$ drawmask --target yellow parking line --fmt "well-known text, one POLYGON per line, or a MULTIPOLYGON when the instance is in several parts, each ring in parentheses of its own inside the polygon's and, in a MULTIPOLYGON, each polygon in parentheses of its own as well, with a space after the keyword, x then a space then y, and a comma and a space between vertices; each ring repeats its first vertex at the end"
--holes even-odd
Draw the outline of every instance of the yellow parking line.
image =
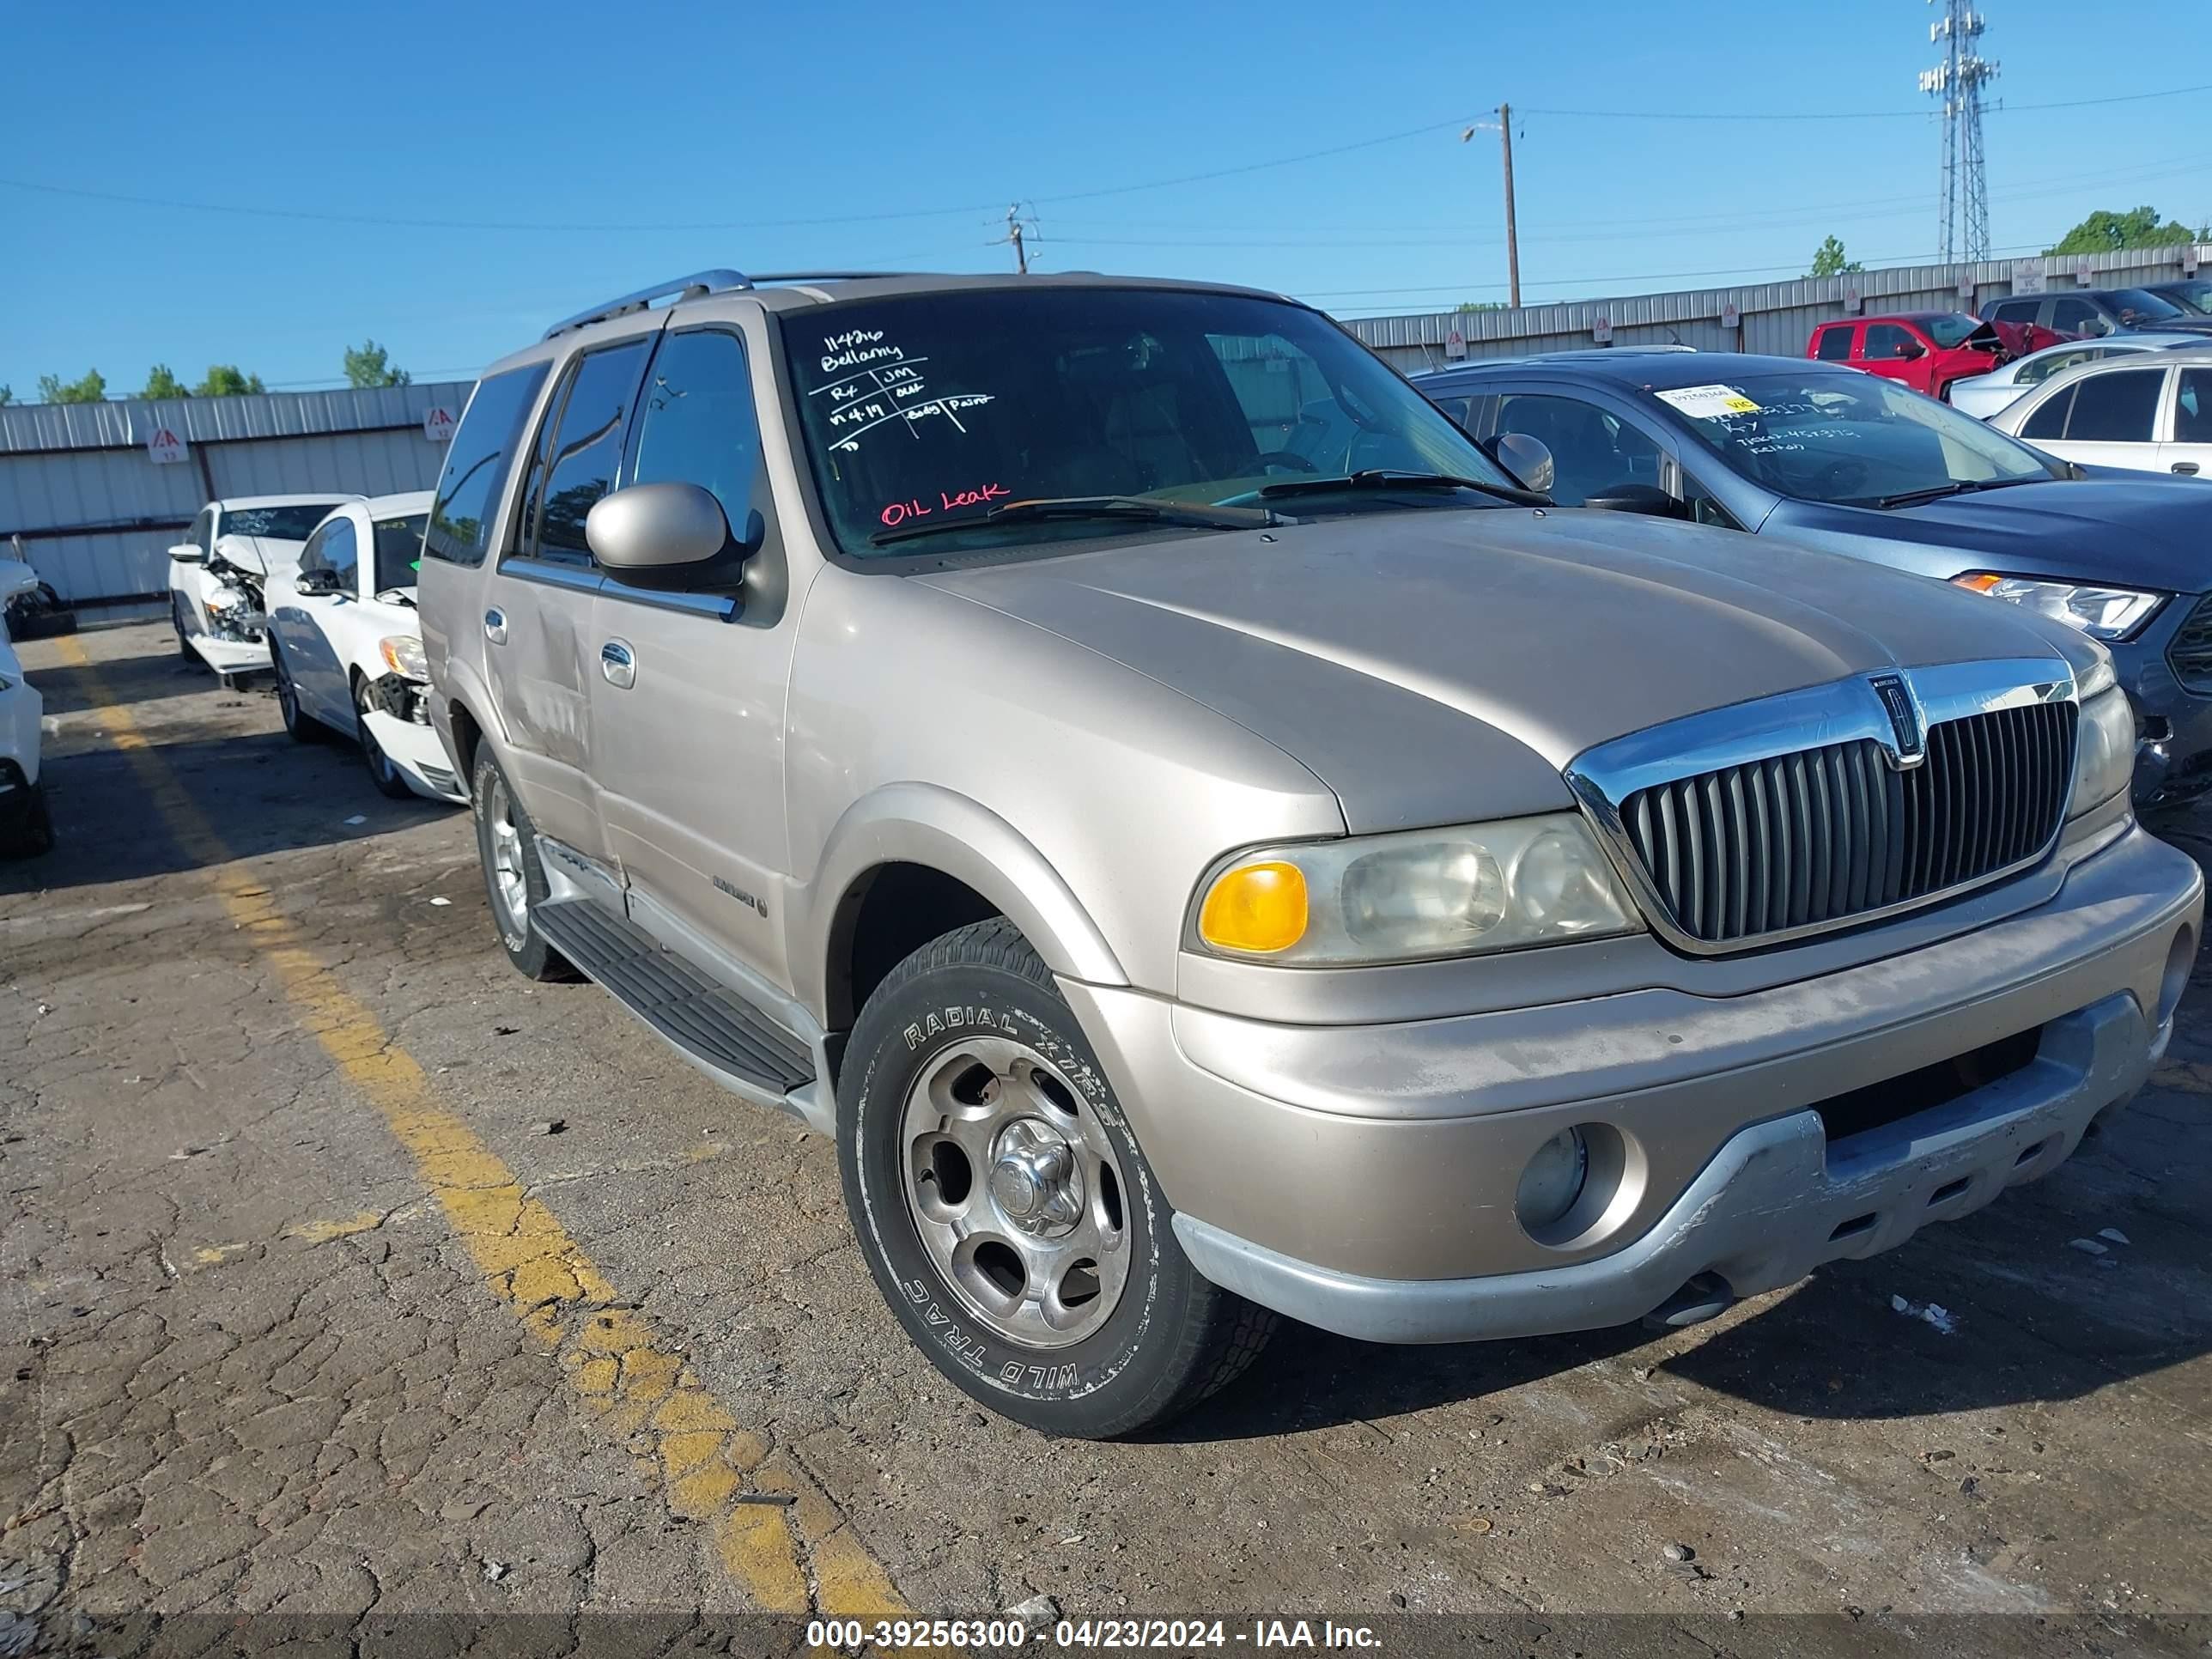
POLYGON ((897 1618, 908 1611, 882 1568, 814 1481, 734 1418, 616 1291, 550 1212, 465 1122, 439 1103, 422 1068, 306 945, 264 885, 250 877, 126 710, 110 701, 93 661, 75 638, 62 640, 61 653, 91 684, 100 725, 148 792, 181 848, 206 868, 230 920, 261 948, 302 1024, 401 1143, 494 1291, 556 1358, 583 1405, 618 1442, 637 1449, 664 1486, 672 1510, 708 1527, 721 1567, 757 1607, 774 1612, 897 1618))

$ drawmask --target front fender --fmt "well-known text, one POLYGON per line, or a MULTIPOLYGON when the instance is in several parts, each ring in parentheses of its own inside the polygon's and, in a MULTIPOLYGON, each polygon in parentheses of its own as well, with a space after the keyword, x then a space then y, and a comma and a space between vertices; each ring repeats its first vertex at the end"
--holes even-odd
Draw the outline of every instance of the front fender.
POLYGON ((804 1004, 817 1011, 826 1006, 825 965, 842 900, 870 870, 888 863, 922 864, 966 884, 1013 921, 1049 968, 1057 975, 1095 984, 1124 987, 1128 979, 1104 937, 1062 877, 1036 848, 1000 817, 967 797, 934 785, 907 781, 878 788, 848 808, 832 829, 811 880, 793 895, 794 988, 804 1004))

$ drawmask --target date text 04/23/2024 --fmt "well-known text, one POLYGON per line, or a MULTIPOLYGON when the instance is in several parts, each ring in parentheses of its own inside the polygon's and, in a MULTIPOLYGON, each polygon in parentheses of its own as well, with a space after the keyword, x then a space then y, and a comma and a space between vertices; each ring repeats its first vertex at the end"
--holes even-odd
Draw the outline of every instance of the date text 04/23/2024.
POLYGON ((1158 1648, 1182 1649, 1245 1647, 1265 1650, 1377 1650, 1382 1645, 1379 1635, 1369 1626, 1322 1620, 1261 1619, 1240 1626, 1222 1620, 1105 1619, 1062 1619, 1053 1628, 1054 1644, 1065 1648, 1158 1648))
MULTIPOLYGON (((1380 1650, 1382 1642, 1372 1627, 1322 1620, 1263 1619, 1239 1626, 1219 1619, 1061 1619, 1049 1629, 1052 1644, 1060 1649, 1188 1650, 1242 1647, 1268 1650, 1380 1650)), ((855 1650, 872 1644, 878 1648, 908 1650, 942 1647, 949 1650, 1018 1649, 1046 1630, 1030 1631, 1017 1620, 908 1620, 869 1621, 833 1619, 811 1620, 805 1638, 811 1647, 855 1650)))

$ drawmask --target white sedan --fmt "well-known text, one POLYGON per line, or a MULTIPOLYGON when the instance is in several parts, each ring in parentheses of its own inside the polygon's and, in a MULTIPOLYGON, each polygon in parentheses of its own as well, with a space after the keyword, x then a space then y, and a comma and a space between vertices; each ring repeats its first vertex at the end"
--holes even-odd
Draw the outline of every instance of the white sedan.
POLYGON ((52 831, 41 779, 42 697, 26 680, 7 632, 4 617, 6 601, 18 595, 35 592, 40 583, 33 568, 19 561, 0 559, 0 854, 39 854, 52 845, 52 831))
POLYGON ((184 542, 169 548, 172 618, 182 657, 203 661, 226 680, 270 666, 264 612, 264 586, 268 576, 290 569, 313 526, 342 501, 361 498, 336 492, 319 495, 271 495, 210 501, 195 518, 184 542))
POLYGON ((1989 424, 2060 459, 2084 465, 2212 478, 2212 344, 2086 364, 2062 372, 1994 417, 1989 424))
POLYGON ((266 597, 279 708, 288 732, 303 743, 339 734, 358 744, 371 777, 383 794, 398 799, 414 794, 450 803, 464 803, 467 795, 428 718, 428 678, 416 605, 416 566, 433 495, 418 491, 348 502, 331 512, 309 534, 295 567, 269 577, 266 597))
POLYGON ((2092 340, 2067 340, 2027 355, 1992 372, 1952 383, 1949 399, 1954 407, 1978 418, 1990 420, 2041 384, 2064 370, 2134 353, 2205 346, 2205 336, 2142 331, 2125 332, 2092 340))

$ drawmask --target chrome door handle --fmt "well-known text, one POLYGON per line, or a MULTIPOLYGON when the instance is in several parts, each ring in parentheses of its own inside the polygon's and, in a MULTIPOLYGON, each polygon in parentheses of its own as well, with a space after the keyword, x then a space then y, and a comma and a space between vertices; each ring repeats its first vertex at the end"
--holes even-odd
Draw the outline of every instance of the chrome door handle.
POLYGON ((483 629, 485 636, 489 642, 495 645, 502 645, 507 641, 507 622, 503 611, 496 608, 486 610, 483 617, 483 629))
POLYGON ((2173 473, 2191 476, 2198 475, 2200 470, 2199 463, 2185 461, 2174 463, 2171 469, 2173 473))
POLYGON ((599 653, 603 677, 611 684, 619 689, 629 689, 635 685, 636 675, 635 658, 630 647, 624 641, 615 640, 604 643, 599 653))

